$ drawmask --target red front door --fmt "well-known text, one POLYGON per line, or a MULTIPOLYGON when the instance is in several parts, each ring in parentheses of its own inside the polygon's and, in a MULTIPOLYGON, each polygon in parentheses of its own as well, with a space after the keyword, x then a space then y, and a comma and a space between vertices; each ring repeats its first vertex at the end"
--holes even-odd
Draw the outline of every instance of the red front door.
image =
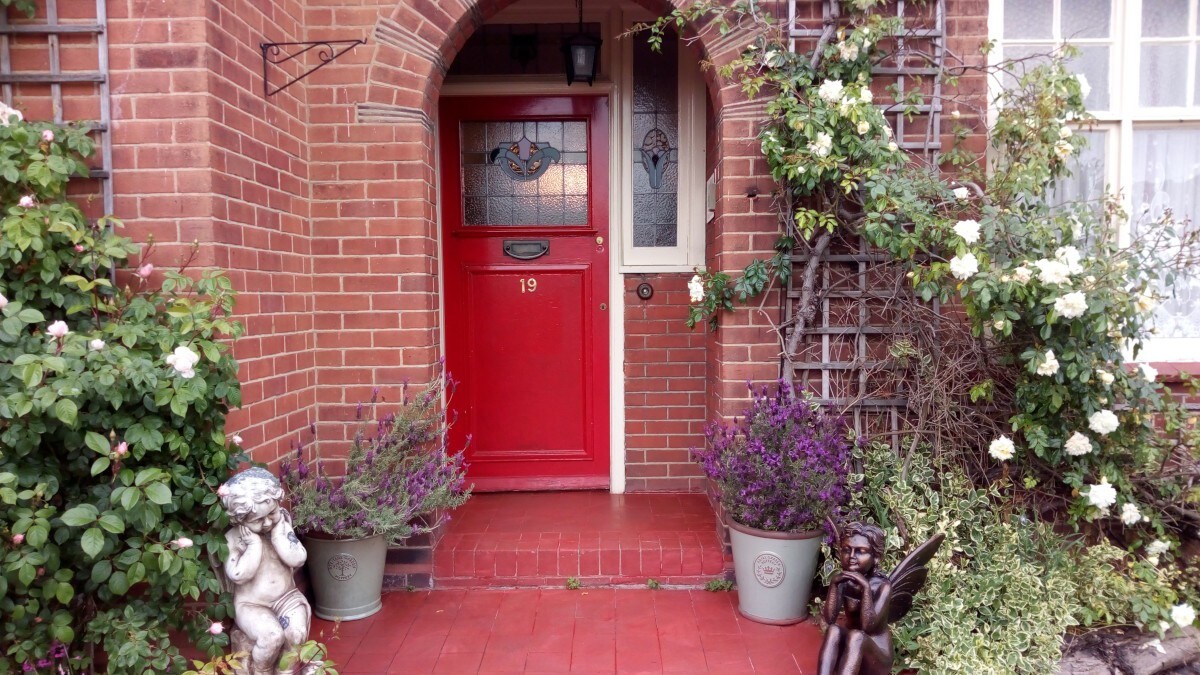
POLYGON ((440 107, 447 370, 459 383, 451 406, 459 414, 451 435, 458 444, 470 437, 468 477, 482 490, 608 487, 609 482, 608 223, 608 100, 598 96, 444 98, 440 107))

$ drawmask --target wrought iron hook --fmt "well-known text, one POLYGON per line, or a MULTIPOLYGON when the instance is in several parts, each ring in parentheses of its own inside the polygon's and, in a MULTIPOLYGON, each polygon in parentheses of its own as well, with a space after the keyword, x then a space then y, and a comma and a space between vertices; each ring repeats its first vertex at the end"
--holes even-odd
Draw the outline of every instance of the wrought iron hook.
POLYGON ((265 98, 276 94, 328 64, 356 46, 367 43, 365 39, 332 40, 305 42, 285 42, 271 43, 265 42, 260 44, 263 61, 263 89, 265 98), (315 49, 320 63, 272 90, 269 79, 269 64, 278 65, 297 58, 315 49), (288 48, 303 47, 295 51, 288 50, 288 48))

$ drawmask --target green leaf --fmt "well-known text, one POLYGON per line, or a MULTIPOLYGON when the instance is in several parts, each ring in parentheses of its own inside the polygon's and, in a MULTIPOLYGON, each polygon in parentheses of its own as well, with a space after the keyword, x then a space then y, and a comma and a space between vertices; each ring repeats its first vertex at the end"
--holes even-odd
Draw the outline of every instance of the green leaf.
POLYGON ((24 308, 17 314, 17 318, 21 321, 27 324, 41 323, 45 321, 45 317, 39 310, 32 308, 24 308))
POLYGON ((56 590, 55 596, 59 602, 65 605, 70 603, 70 602, 74 596, 74 588, 68 583, 60 583, 56 590))
POLYGON ((74 527, 79 527, 90 524, 96 520, 98 516, 98 509, 91 504, 81 504, 70 509, 61 515, 61 519, 66 525, 74 527))
POLYGON ((108 580, 108 587, 111 592, 116 595, 123 595, 129 590, 129 584, 125 572, 117 571, 112 574, 108 580))
POLYGON ((98 454, 107 456, 110 450, 110 446, 106 437, 99 433, 92 431, 85 432, 85 442, 86 446, 98 454))
POLYGON ((78 412, 78 406, 73 400, 63 398, 59 400, 55 405, 55 416, 65 424, 73 426, 77 420, 78 412))
POLYGON ((83 550, 89 557, 94 558, 100 553, 104 545, 104 536, 102 532, 99 528, 93 527, 85 531, 81 540, 81 545, 83 550))
POLYGON ((99 560, 93 567, 91 573, 91 580, 93 584, 100 584, 107 580, 112 573, 112 563, 108 560, 99 560))
POLYGON ((98 475, 108 469, 112 462, 108 456, 97 458, 93 463, 91 469, 91 475, 94 476, 98 475))
POLYGON ((172 493, 169 487, 163 483, 155 483, 145 487, 145 492, 148 499, 155 504, 163 505, 170 504, 172 499, 172 493))
POLYGON ((99 517, 99 525, 104 529, 111 533, 118 534, 124 532, 125 528, 125 523, 120 517, 112 513, 107 513, 99 517))

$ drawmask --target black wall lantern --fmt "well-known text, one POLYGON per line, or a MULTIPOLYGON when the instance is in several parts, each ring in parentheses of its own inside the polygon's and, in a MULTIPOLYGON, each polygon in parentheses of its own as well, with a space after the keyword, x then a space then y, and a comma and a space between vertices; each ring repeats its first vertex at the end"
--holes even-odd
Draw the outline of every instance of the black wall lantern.
POLYGON ((599 51, 602 41, 599 37, 584 32, 582 0, 576 0, 579 12, 578 25, 578 32, 564 39, 562 48, 565 56, 568 86, 576 81, 586 81, 591 87, 597 75, 599 64, 599 51))

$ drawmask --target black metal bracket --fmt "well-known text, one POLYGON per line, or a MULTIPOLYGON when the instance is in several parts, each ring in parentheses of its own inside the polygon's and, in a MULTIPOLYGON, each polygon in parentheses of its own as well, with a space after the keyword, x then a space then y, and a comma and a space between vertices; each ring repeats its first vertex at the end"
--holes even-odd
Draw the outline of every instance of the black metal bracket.
POLYGON ((335 40, 304 42, 260 43, 263 61, 263 89, 265 98, 276 94, 336 59, 354 47, 367 42, 364 38, 354 40, 335 40), (297 58, 315 49, 320 63, 288 81, 282 85, 272 89, 269 80, 269 64, 278 65, 297 58))

